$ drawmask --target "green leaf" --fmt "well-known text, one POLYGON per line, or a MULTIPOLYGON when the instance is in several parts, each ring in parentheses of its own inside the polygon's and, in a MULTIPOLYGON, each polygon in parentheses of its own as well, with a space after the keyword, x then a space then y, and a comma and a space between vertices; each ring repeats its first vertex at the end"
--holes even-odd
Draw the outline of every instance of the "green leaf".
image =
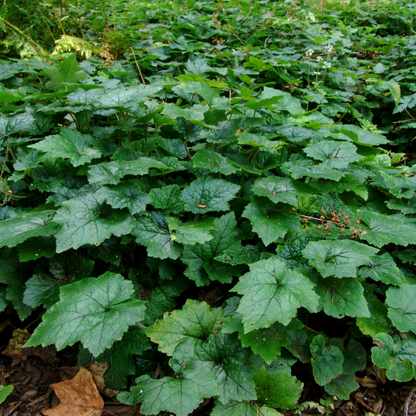
POLYGON ((218 389, 214 374, 204 365, 199 362, 192 360, 182 364, 181 374, 176 374, 177 378, 165 377, 158 379, 153 379, 147 375, 141 376, 135 380, 136 385, 131 388, 131 392, 123 392, 117 395, 118 400, 123 403, 131 405, 136 404, 142 401, 140 412, 145 415, 153 415, 158 414, 163 411, 171 412, 178 416, 188 416, 206 398, 218 395, 218 389))
POLYGON ((223 156, 216 152, 207 150, 198 150, 196 154, 192 157, 193 166, 197 168, 202 168, 207 169, 214 173, 218 173, 218 172, 227 176, 237 172, 236 167, 232 164, 223 156))
POLYGON ((0 247, 8 246, 9 247, 14 247, 32 237, 39 236, 48 236, 54 234, 60 226, 54 220, 55 211, 51 210, 47 210, 45 211, 37 211, 23 214, 6 220, 0 221, 0 247), (13 229, 13 233, 9 231, 13 229))
POLYGON ((27 279, 26 275, 19 271, 18 266, 18 262, 12 257, 1 256, 3 257, 0 261, 0 284, 4 284, 7 285, 5 293, 5 299, 11 303, 16 311, 20 320, 23 321, 32 314, 32 308, 23 302, 23 296, 27 279))
POLYGON ((371 357, 374 364, 387 370, 386 374, 389 379, 401 382, 406 382, 412 380, 415 374, 416 354, 416 344, 414 340, 410 339, 401 340, 395 344, 391 336, 384 333, 380 333, 374 337, 374 343, 376 346, 371 349, 371 357))
POLYGON ((98 356, 112 345, 114 341, 120 340, 129 327, 142 320, 144 316, 144 302, 133 299, 134 291, 132 283, 123 279, 121 275, 109 272, 106 273, 97 278, 89 278, 61 287, 60 300, 44 314, 42 323, 38 326, 25 346, 49 345, 54 343, 58 350, 80 341, 94 356, 98 356))
POLYGON ((312 355, 312 365, 314 378, 317 383, 322 386, 328 384, 333 379, 337 377, 342 373, 344 357, 342 353, 338 347, 331 345, 326 345, 325 339, 322 335, 316 335, 313 339, 310 346, 312 355))
POLYGON ((356 277, 357 267, 369 262, 371 257, 379 251, 372 247, 353 241, 345 240, 327 241, 310 242, 302 252, 305 257, 309 260, 309 264, 317 269, 324 278, 332 275, 339 278, 348 277, 356 277))
POLYGON ((160 188, 154 188, 150 190, 149 196, 151 199, 151 204, 157 209, 164 210, 168 212, 173 214, 177 214, 183 211, 184 202, 180 198, 181 193, 180 189, 178 185, 170 185, 160 188))
POLYGON ((151 200, 148 194, 142 191, 141 184, 138 180, 128 180, 116 185, 108 185, 103 187, 96 192, 97 199, 100 203, 105 202, 116 209, 128 208, 132 215, 142 212, 146 209, 146 205, 150 203, 151 200))
POLYGON ((94 361, 99 363, 106 362, 110 365, 104 375, 105 383, 106 387, 115 390, 121 390, 127 387, 127 380, 128 376, 135 374, 135 363, 133 355, 139 355, 151 348, 150 343, 144 334, 143 330, 133 326, 129 328, 120 341, 116 341, 111 347, 95 358, 85 350, 81 351, 81 357, 78 358, 78 364, 82 366, 89 364, 94 361))
POLYGON ((226 404, 222 404, 220 401, 216 400, 215 405, 211 413, 211 416, 257 416, 260 414, 266 416, 261 409, 258 408, 257 405, 251 402, 241 402, 231 401, 226 404))
POLYGON ((260 329, 252 331, 244 335, 244 331, 239 332, 239 338, 243 347, 250 347, 254 353, 260 355, 260 357, 264 359, 267 364, 271 364, 277 357, 281 355, 281 348, 286 346, 287 342, 287 327, 279 323, 275 323, 266 329, 260 329))
POLYGON ((185 210, 190 211, 195 214, 201 214, 212 211, 228 211, 230 208, 228 202, 234 198, 240 187, 227 181, 219 179, 213 179, 209 177, 202 177, 192 182, 182 193, 181 198, 185 203, 185 210))
POLYGON ((410 244, 416 244, 416 229, 404 224, 404 221, 398 218, 377 213, 378 212, 370 212, 366 211, 359 215, 363 222, 359 226, 367 233, 360 235, 360 238, 378 247, 381 247, 387 244, 392 243, 406 246, 410 244))
POLYGON ((45 68, 43 71, 46 75, 51 81, 47 83, 47 86, 56 91, 64 83, 68 84, 73 83, 77 83, 87 78, 87 74, 81 70, 81 66, 79 66, 74 54, 71 55, 59 63, 59 69, 55 68, 45 68))
POLYGON ((391 329, 391 323, 388 317, 387 312, 387 307, 384 302, 382 302, 375 296, 373 287, 368 285, 365 291, 365 297, 367 301, 367 305, 370 312, 370 318, 357 318, 356 322, 359 329, 364 335, 368 335, 374 338, 378 333, 383 332, 389 332, 391 329))
POLYGON ((138 175, 147 175, 150 168, 158 168, 162 170, 169 168, 164 164, 154 159, 142 157, 136 160, 129 161, 121 160, 106 162, 96 165, 90 167, 87 174, 89 183, 93 184, 104 185, 110 184, 111 185, 117 185, 124 176, 129 175, 137 176, 138 175))
POLYGON ((280 238, 283 238, 290 229, 300 228, 300 218, 287 212, 278 212, 277 207, 266 200, 260 199, 253 199, 253 201, 247 205, 242 215, 245 218, 249 219, 254 231, 258 234, 261 239, 266 246, 276 241, 280 238))
MULTIPOLYGON (((196 244, 193 246, 186 245, 181 258, 182 262, 188 266, 185 272, 186 276, 195 281, 198 286, 209 284, 211 277, 213 281, 221 278, 218 274, 209 275, 215 266, 225 266, 213 259, 220 255, 225 251, 230 250, 239 250, 241 246, 241 240, 238 235, 237 223, 234 212, 230 212, 214 220, 214 227, 209 233, 214 237, 203 244, 196 244)), ((221 267, 222 272, 231 272, 222 277, 222 282, 231 282, 232 278, 232 272, 233 268, 230 266, 221 267)))
POLYGON ((61 207, 57 212, 53 220, 62 225, 62 228, 55 234, 57 241, 57 250, 58 254, 71 248, 76 249, 86 244, 98 245, 113 235, 119 236, 129 234, 134 225, 135 221, 127 210, 119 211, 101 205, 94 194, 89 194, 63 202, 61 207))
POLYGON ((354 374, 341 374, 336 378, 330 381, 330 383, 324 386, 325 391, 332 396, 335 396, 342 400, 348 400, 350 396, 350 393, 356 390, 361 386, 356 382, 354 374))
POLYGON ((370 313, 367 306, 367 302, 363 294, 364 289, 360 282, 356 279, 345 278, 340 281, 338 278, 333 277, 329 277, 320 281, 316 288, 316 293, 320 295, 320 304, 327 315, 340 319, 346 316, 370 318, 370 313))
POLYGON ((163 319, 156 322, 146 330, 146 335, 154 342, 158 344, 158 349, 163 352, 171 356, 180 348, 185 348, 192 353, 197 345, 201 345, 205 342, 209 335, 216 331, 220 330, 223 317, 223 312, 221 308, 211 309, 208 304, 190 299, 189 298, 181 310, 176 310, 170 313, 165 313, 163 319))
POLYGON ((399 288, 390 287, 386 293, 386 303, 388 306, 388 316, 396 327, 402 332, 413 331, 411 332, 416 333, 416 304, 414 300, 416 295, 416 285, 405 284, 399 288))
POLYGON ((346 348, 343 352, 344 356, 343 369, 343 374, 347 374, 354 375, 357 371, 361 371, 365 369, 367 364, 366 351, 362 345, 357 341, 353 338, 351 338, 346 348))
POLYGON ((75 130, 67 128, 63 128, 59 135, 53 135, 49 136, 37 143, 29 146, 28 147, 43 151, 44 152, 49 153, 54 157, 61 157, 65 159, 69 159, 72 165, 76 167, 83 165, 94 159, 101 157, 101 151, 91 148, 91 142, 93 142, 93 137, 87 134, 83 134, 75 130))
POLYGON ((342 177, 346 175, 347 172, 342 172, 333 168, 328 167, 323 165, 312 165, 307 167, 301 166, 295 166, 290 167, 289 171, 294 179, 299 179, 303 177, 318 178, 326 179, 335 181, 339 181, 342 177))
POLYGON ((363 158, 363 156, 358 155, 356 151, 356 146, 348 142, 333 141, 325 140, 318 143, 307 146, 303 151, 310 157, 317 160, 323 161, 322 166, 329 168, 336 168, 340 169, 347 168, 351 162, 357 161, 363 158))
POLYGON ((257 399, 255 385, 253 381, 255 361, 250 350, 246 348, 242 348, 240 343, 235 334, 227 334, 220 333, 213 334, 204 342, 197 345, 195 349, 195 354, 198 359, 207 363, 211 371, 216 377, 219 390, 219 399, 224 405, 232 400, 253 400, 257 399))
POLYGON ((258 369, 254 378, 257 387, 256 389, 258 397, 258 402, 276 408, 293 409, 297 407, 297 403, 302 393, 303 385, 296 377, 290 377, 283 373, 270 374, 264 366, 258 369))
POLYGON ((242 276, 237 284, 232 290, 243 295, 238 310, 244 317, 244 329, 246 333, 260 328, 268 327, 277 321, 287 326, 292 318, 296 316, 297 308, 304 307, 312 312, 316 312, 319 299, 317 295, 312 289, 315 285, 307 278, 298 272, 287 269, 285 263, 276 257, 273 257, 267 260, 262 260, 256 263, 250 265, 250 272, 242 276))
POLYGON ((59 287, 63 283, 56 279, 55 279, 48 275, 44 274, 36 275, 35 273, 26 283, 26 288, 24 292, 23 298, 23 302, 30 307, 35 308, 41 305, 44 305, 48 308, 58 301, 59 297, 59 287))
POLYGON ((147 252, 150 257, 154 257, 162 259, 170 258, 173 259, 177 259, 180 255, 182 251, 182 247, 171 238, 171 234, 169 230, 168 225, 164 217, 159 214, 149 215, 150 214, 145 214, 136 221, 131 232, 136 238, 136 242, 147 247, 147 252))
POLYGON ((171 238, 172 240, 182 244, 194 245, 198 243, 202 244, 212 239, 213 235, 209 232, 214 226, 214 218, 208 218, 200 221, 188 222, 184 224, 176 218, 166 217, 167 222, 171 233, 171 238))
POLYGON ((24 241, 18 247, 18 256, 20 262, 26 262, 31 260, 35 260, 44 257, 49 258, 54 256, 56 251, 55 237, 34 237, 24 241))
POLYGON ((151 96, 164 88, 160 85, 156 85, 154 84, 145 86, 141 85, 137 86, 130 86, 116 89, 112 90, 107 90, 105 94, 99 97, 99 101, 102 107, 109 108, 118 108, 145 101, 151 96))
POLYGON ((14 390, 14 386, 12 385, 8 385, 6 386, 0 385, 0 404, 2 404, 12 392, 14 390))
POLYGON ((370 278, 376 281, 379 281, 388 285, 392 285, 401 286, 405 283, 405 278, 403 274, 397 266, 393 259, 388 252, 383 254, 372 257, 369 263, 364 266, 360 268, 360 275, 366 278, 370 278))
POLYGON ((297 195, 311 195, 311 188, 304 183, 287 178, 272 176, 256 180, 252 188, 253 193, 259 196, 265 196, 275 203, 281 202, 297 207, 297 195))

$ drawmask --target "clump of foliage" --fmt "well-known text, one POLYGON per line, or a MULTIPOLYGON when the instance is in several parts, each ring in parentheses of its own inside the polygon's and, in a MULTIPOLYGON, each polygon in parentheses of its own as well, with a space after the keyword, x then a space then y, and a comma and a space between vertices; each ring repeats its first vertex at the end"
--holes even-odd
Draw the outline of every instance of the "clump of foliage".
POLYGON ((304 386, 290 370, 295 363, 310 367, 318 390, 343 399, 359 387, 354 376, 367 366, 366 349, 372 342, 371 359, 391 380, 410 381, 416 373, 414 246, 416 242, 416 192, 413 140, 415 130, 413 71, 415 44, 412 36, 414 12, 411 4, 367 5, 318 9, 296 7, 290 2, 190 2, 183 10, 170 2, 157 3, 145 13, 137 5, 126 10, 132 22, 140 16, 142 26, 121 60, 108 62, 91 50, 90 59, 79 62, 74 54, 50 55, 47 60, 17 60, 0 62, 0 168, 0 311, 12 306, 23 321, 35 311, 45 311, 27 346, 55 344, 58 349, 80 342, 79 364, 95 361, 111 363, 105 375, 108 388, 119 391, 118 399, 129 404, 141 403, 141 413, 150 415, 165 411, 186 416, 208 398, 216 399, 211 415, 279 414, 275 409, 294 409, 304 386))

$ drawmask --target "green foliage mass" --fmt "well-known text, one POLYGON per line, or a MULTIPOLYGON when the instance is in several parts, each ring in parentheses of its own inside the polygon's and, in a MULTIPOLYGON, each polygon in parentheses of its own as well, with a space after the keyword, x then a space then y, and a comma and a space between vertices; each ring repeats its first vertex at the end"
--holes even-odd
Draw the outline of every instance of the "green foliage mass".
MULTIPOLYGON (((119 391, 118 400, 128 404, 141 403, 140 413, 187 415, 211 399, 213 416, 279 416, 279 409, 295 409, 304 389, 295 368, 311 373, 317 394, 327 394, 346 400, 359 386, 354 376, 366 368, 368 356, 392 380, 403 382, 414 379, 416 360, 415 254, 416 234, 416 166, 412 144, 416 117, 414 7, 404 1, 371 3, 329 2, 321 10, 311 1, 193 1, 179 2, 63 1, 51 8, 42 3, 9 1, 0 8, 1 51, 0 75, 0 312, 12 307, 23 322, 36 309, 43 317, 26 346, 55 344, 58 350, 79 342, 79 364, 107 361, 106 387, 119 391), (59 28, 63 37, 54 39, 59 28)), ((11 392, 11 385, 0 391, 0 402, 11 392)))

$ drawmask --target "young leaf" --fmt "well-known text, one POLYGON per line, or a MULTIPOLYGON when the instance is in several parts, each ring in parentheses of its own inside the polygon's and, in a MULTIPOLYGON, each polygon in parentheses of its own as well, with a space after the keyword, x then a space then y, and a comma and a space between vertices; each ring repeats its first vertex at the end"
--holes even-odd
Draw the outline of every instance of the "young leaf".
POLYGON ((204 364, 193 359, 176 366, 180 368, 180 372, 176 372, 176 378, 166 377, 159 379, 154 379, 146 375, 140 377, 135 380, 136 385, 132 387, 130 392, 125 392, 119 393, 117 397, 119 401, 126 404, 133 405, 142 401, 140 412, 145 415, 153 415, 158 414, 163 411, 172 412, 177 416, 188 416, 206 398, 218 395, 218 389, 214 374, 204 364))
POLYGON ((194 245, 198 243, 202 244, 212 239, 213 235, 207 232, 213 228, 214 219, 209 217, 209 219, 182 224, 181 221, 176 218, 166 217, 166 220, 169 226, 169 229, 171 233, 171 238, 172 240, 182 244, 194 245))
POLYGON ((290 377, 283 373, 270 374, 264 366, 258 369, 254 378, 257 387, 256 389, 258 397, 258 402, 275 408, 292 409, 296 408, 297 402, 300 398, 303 388, 303 384, 294 377, 290 377))
POLYGON ((371 357, 374 364, 387 370, 386 374, 389 379, 401 382, 406 382, 411 380, 415 376, 416 352, 416 344, 414 340, 410 339, 402 340, 395 344, 391 336, 384 333, 380 333, 373 339, 376 346, 371 349, 371 357))
POLYGON ((185 203, 185 210, 189 211, 195 214, 201 213, 201 214, 212 211, 226 211, 230 210, 228 202, 234 198, 239 189, 239 186, 224 180, 218 179, 213 179, 209 177, 202 177, 192 182, 182 193, 181 198, 185 203))
POLYGON ((6 246, 13 247, 23 242, 32 237, 39 236, 48 236, 54 234, 60 225, 53 221, 53 217, 56 211, 50 210, 45 211, 38 211, 27 213, 4 220, 0 222, 0 248, 6 246), (13 233, 9 231, 13 229, 13 233))
POLYGON ((83 196, 63 202, 54 219, 57 223, 63 226, 56 234, 57 244, 56 252, 60 253, 71 248, 76 249, 86 244, 98 245, 113 235, 119 236, 127 234, 132 230, 135 220, 127 210, 114 210, 99 203, 96 195, 92 194, 88 194, 83 196))
POLYGON ((49 345, 54 343, 59 350, 80 340, 94 356, 98 356, 113 344, 113 342, 121 339, 123 333, 127 331, 129 326, 141 321, 144 316, 145 302, 132 299, 134 292, 132 283, 124 280, 122 275, 107 272, 97 278, 89 278, 61 287, 60 300, 44 314, 42 323, 38 326, 25 346, 49 345))
POLYGON ((325 339, 321 334, 314 337, 310 346, 312 355, 312 365, 314 378, 318 384, 322 386, 329 383, 333 379, 337 377, 342 373, 344 357, 339 348, 333 345, 326 345, 325 339))
POLYGON ((91 148, 91 142, 94 140, 93 137, 87 134, 83 134, 75 130, 67 128, 63 128, 59 135, 53 135, 49 136, 35 144, 28 146, 29 147, 49 153, 55 158, 60 157, 70 160, 71 164, 75 167, 83 165, 94 159, 101 157, 101 151, 91 148))
POLYGON ((207 363, 211 371, 216 377, 219 390, 219 399, 224 405, 232 400, 253 400, 257 399, 255 385, 253 381, 255 361, 253 356, 250 350, 242 347, 235 334, 212 333, 206 341, 198 344, 195 349, 195 354, 198 359, 207 363))
POLYGON ((80 69, 83 69, 79 66, 74 54, 71 55, 59 63, 59 69, 55 68, 45 68, 43 71, 50 80, 47 84, 47 86, 56 91, 64 83, 68 84, 71 83, 77 83, 87 78, 87 74, 80 69))
POLYGON ((413 331, 411 332, 416 333, 416 306, 415 302, 416 292, 416 286, 414 285, 405 284, 399 288, 390 287, 386 293, 386 303, 388 306, 388 316, 396 327, 402 332, 413 331))
MULTIPOLYGON (((203 244, 196 244, 192 246, 186 245, 183 252, 181 259, 188 267, 185 272, 186 276, 195 281, 198 286, 209 284, 211 276, 213 281, 218 279, 218 275, 211 275, 209 274, 214 266, 223 265, 213 259, 227 250, 239 250, 241 245, 241 240, 238 235, 237 223, 234 213, 230 212, 214 220, 214 227, 209 233, 214 237, 210 240, 203 244)), ((225 268, 221 268, 222 272, 231 270, 229 265, 225 268)), ((229 276, 225 279, 230 282, 229 276)))
POLYGON ((310 242, 302 252, 305 257, 309 260, 309 264, 316 268, 324 278, 333 275, 338 278, 349 277, 356 277, 357 267, 369 262, 371 257, 379 251, 374 248, 358 242, 346 240, 339 240, 333 241, 325 240, 327 241, 310 242))
POLYGON ((367 306, 367 301, 363 295, 364 289, 360 282, 357 279, 347 278, 340 280, 334 277, 329 277, 320 281, 315 290, 321 297, 320 302, 325 313, 328 315, 339 319, 345 316, 370 318, 370 313, 367 306))
POLYGON ((0 388, 0 403, 1 405, 12 392, 14 390, 14 386, 13 385, 9 385, 5 386, 1 385, 0 388))
POLYGON ((297 308, 304 307, 314 313, 318 305, 319 296, 311 289, 315 286, 308 278, 298 272, 287 269, 285 263, 276 257, 273 257, 267 260, 262 260, 256 263, 250 265, 250 272, 242 276, 237 284, 232 290, 243 295, 238 310, 244 317, 244 331, 247 333, 256 329, 268 327, 277 321, 287 326, 292 318, 296 316, 297 308))
POLYGON ((185 348, 192 352, 197 345, 202 345, 210 334, 220 330, 223 317, 223 312, 221 308, 212 309, 204 302, 200 302, 190 299, 185 304, 181 310, 177 310, 164 314, 163 320, 157 321, 146 330, 146 335, 154 342, 158 344, 158 349, 168 355, 172 356, 179 347, 185 348))

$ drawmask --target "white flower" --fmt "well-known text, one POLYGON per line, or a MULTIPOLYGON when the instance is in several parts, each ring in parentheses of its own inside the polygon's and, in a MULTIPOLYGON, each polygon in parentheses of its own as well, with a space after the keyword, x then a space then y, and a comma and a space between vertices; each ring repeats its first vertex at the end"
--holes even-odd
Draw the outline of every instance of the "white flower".
POLYGON ((331 63, 329 62, 325 62, 324 60, 323 67, 326 68, 324 69, 329 68, 331 67, 331 63))
POLYGON ((329 45, 325 46, 325 50, 326 48, 329 54, 330 53, 333 51, 333 45, 331 44, 327 44, 329 45))
POLYGON ((320 56, 319 56, 316 58, 317 62, 320 62, 323 58, 320 56))
POLYGON ((309 50, 305 52, 305 54, 307 57, 311 57, 314 52, 314 51, 313 49, 309 49, 309 50))
POLYGON ((312 74, 317 75, 321 75, 321 72, 317 71, 316 71, 312 74))

